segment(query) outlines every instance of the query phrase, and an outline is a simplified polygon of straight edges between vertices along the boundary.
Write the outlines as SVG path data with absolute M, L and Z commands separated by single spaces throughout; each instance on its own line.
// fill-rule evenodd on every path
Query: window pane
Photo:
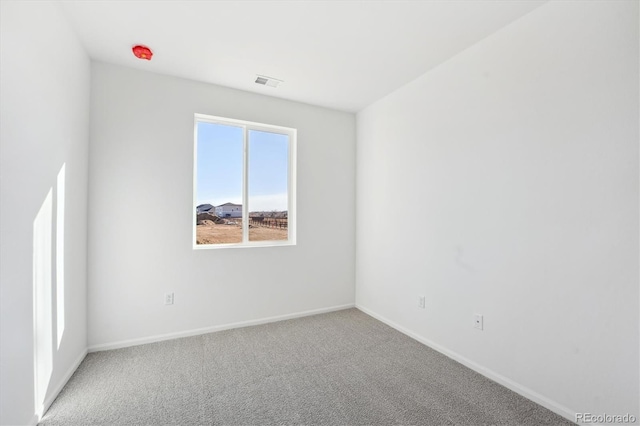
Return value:
M 288 204 L 289 138 L 285 135 L 260 131 L 250 130 L 248 133 L 249 151 L 248 182 L 249 233 L 249 241 L 288 240 Z
M 203 122 L 197 122 L 197 143 L 196 208 L 196 244 L 209 244 L 242 243 L 242 190 L 243 168 L 243 129 L 239 127 Z

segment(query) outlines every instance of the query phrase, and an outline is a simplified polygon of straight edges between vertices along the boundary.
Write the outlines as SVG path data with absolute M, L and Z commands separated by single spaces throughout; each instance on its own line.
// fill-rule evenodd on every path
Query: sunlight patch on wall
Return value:
M 56 284 L 57 318 L 57 347 L 59 350 L 65 328 L 65 268 L 65 246 L 64 242 L 65 232 L 65 184 L 66 164 L 63 164 L 61 169 L 57 177 L 56 200 Z
M 52 288 L 52 212 L 52 189 L 50 189 L 33 223 L 33 296 L 34 328 L 35 410 L 38 416 L 42 415 L 44 401 L 51 377 L 53 366 Z

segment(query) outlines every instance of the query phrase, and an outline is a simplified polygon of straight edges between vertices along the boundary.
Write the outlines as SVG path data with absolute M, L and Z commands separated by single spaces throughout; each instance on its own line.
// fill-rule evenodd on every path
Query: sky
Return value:
M 242 204 L 243 132 L 243 128 L 227 125 L 199 122 L 198 127 L 197 156 L 196 201 L 197 205 L 208 203 L 215 206 L 229 202 Z M 288 159 L 288 136 L 274 133 L 252 130 L 248 131 L 249 170 L 248 193 L 249 211 L 287 211 Z

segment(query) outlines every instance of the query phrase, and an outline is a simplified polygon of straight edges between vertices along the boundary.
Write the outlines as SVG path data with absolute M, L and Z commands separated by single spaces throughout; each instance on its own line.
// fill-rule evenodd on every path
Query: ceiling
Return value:
M 352 1 L 101 1 L 78 1 L 60 1 L 64 11 L 92 59 L 139 69 L 206 82 L 355 113 L 546 2 L 542 0 Z M 152 61 L 139 60 L 132 55 L 131 48 L 135 44 L 146 44 L 155 52 Z M 256 73 L 285 81 L 277 88 L 255 84 Z

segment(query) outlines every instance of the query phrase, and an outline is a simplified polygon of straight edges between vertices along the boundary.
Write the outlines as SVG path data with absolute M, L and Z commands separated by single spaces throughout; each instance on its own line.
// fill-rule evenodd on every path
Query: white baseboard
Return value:
M 178 338 L 194 336 L 204 334 L 226 330 L 280 321 L 336 311 L 352 308 L 356 305 L 352 303 L 348 304 L 335 306 L 270 317 L 227 324 L 189 330 L 152 336 L 109 343 L 93 345 L 88 348 L 88 352 L 93 352 L 116 349 L 169 340 Z
M 37 426 L 38 422 L 39 424 L 40 417 L 36 414 L 34 414 L 30 421 L 27 423 L 26 424 L 30 426 Z
M 460 363 L 486 377 L 496 382 L 538 404 L 563 417 L 572 422 L 576 422 L 575 411 L 568 408 L 514 381 L 474 362 L 436 343 L 417 334 L 357 303 L 355 307 L 365 313 L 399 331 L 406 335 L 431 348 Z
M 86 348 L 78 357 L 73 363 L 53 390 L 50 394 L 45 400 L 43 404 L 43 408 L 42 412 L 44 416 L 61 391 L 67 383 L 73 374 L 77 369 L 88 353 Z M 37 425 L 42 418 L 36 413 L 31 420 L 29 424 L 33 426 Z

